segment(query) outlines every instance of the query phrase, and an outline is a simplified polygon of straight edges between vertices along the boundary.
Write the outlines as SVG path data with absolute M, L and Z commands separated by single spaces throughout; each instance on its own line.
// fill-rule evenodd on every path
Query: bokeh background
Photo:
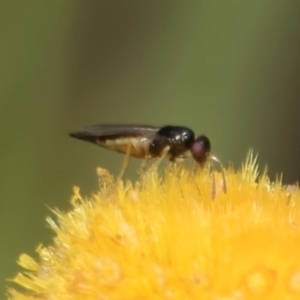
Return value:
M 268 165 L 271 179 L 282 172 L 284 182 L 293 183 L 300 179 L 300 120 L 300 1 L 236 1 L 230 0 L 200 1 L 147 1 L 137 0 L 103 1 L 53 0 L 48 1 L 2 1 L 0 5 L 0 111 L 1 129 L 0 166 L 1 170 L 0 197 L 0 295 L 4 297 L 6 278 L 12 278 L 18 270 L 16 261 L 20 253 L 25 252 L 35 256 L 35 249 L 39 243 L 47 244 L 51 242 L 52 234 L 46 225 L 45 217 L 51 214 L 48 207 L 57 207 L 67 211 L 74 184 L 80 186 L 83 195 L 89 195 L 97 189 L 96 167 L 101 166 L 116 174 L 120 169 L 122 156 L 70 138 L 67 133 L 85 125 L 109 123 L 139 123 L 159 126 L 169 124 L 190 126 L 198 134 L 205 133 L 211 138 L 214 153 L 226 164 L 230 162 L 239 167 L 251 147 L 258 153 L 261 166 Z M 131 166 L 130 177 L 138 164 L 135 160 Z

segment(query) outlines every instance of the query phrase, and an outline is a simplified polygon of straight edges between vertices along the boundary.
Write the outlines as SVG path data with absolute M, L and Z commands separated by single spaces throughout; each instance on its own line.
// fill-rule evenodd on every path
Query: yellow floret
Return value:
M 73 209 L 66 213 L 55 210 L 56 222 L 51 218 L 46 219 L 56 235 L 52 246 L 38 248 L 39 260 L 35 261 L 26 254 L 20 256 L 19 263 L 26 271 L 16 276 L 13 281 L 23 287 L 23 291 L 9 290 L 9 300 L 35 300 L 39 299 L 56 300 L 131 300 L 174 299 L 178 300 L 197 299 L 223 300 L 234 299 L 238 300 L 259 299 L 300 299 L 300 232 L 299 228 L 300 214 L 300 192 L 297 186 L 283 186 L 279 181 L 271 184 L 266 174 L 257 179 L 257 168 L 251 155 L 242 169 L 237 171 L 230 169 L 226 170 L 227 193 L 223 191 L 223 177 L 216 173 L 216 198 L 212 200 L 212 173 L 208 170 L 192 171 L 182 167 L 168 167 L 161 177 L 156 171 L 144 173 L 137 183 L 117 181 L 105 170 L 99 170 L 100 190 L 90 198 L 82 199 L 78 189 L 74 189 Z

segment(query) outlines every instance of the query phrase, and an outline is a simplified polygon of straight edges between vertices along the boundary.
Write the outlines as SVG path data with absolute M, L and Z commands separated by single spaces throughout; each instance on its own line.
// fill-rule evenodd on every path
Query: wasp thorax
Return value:
M 169 144 L 169 140 L 159 136 L 157 136 L 152 142 L 149 146 L 149 153 L 150 153 L 152 157 L 159 157 L 163 151 L 168 145 Z

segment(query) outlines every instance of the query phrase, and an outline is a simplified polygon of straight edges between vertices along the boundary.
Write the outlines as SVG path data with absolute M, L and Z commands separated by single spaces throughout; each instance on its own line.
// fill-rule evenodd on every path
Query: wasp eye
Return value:
M 201 164 L 205 163 L 209 154 L 211 147 L 209 139 L 205 136 L 199 136 L 194 142 L 191 147 L 191 151 L 192 155 L 196 161 L 200 164 Z

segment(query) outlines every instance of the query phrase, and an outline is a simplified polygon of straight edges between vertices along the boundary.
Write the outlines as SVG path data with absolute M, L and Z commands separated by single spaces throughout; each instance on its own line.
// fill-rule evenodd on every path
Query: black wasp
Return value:
M 152 158 L 163 158 L 168 156 L 171 161 L 175 161 L 183 158 L 191 154 L 196 161 L 200 164 L 204 164 L 207 160 L 209 156 L 211 146 L 209 140 L 206 136 L 202 135 L 197 138 L 192 130 L 186 127 L 176 126 L 171 126 L 157 127 L 138 125 L 94 125 L 96 126 L 85 127 L 82 131 L 74 133 L 70 133 L 70 136 L 93 143 L 105 148 L 119 152 L 124 153 L 128 156 L 145 159 Z

